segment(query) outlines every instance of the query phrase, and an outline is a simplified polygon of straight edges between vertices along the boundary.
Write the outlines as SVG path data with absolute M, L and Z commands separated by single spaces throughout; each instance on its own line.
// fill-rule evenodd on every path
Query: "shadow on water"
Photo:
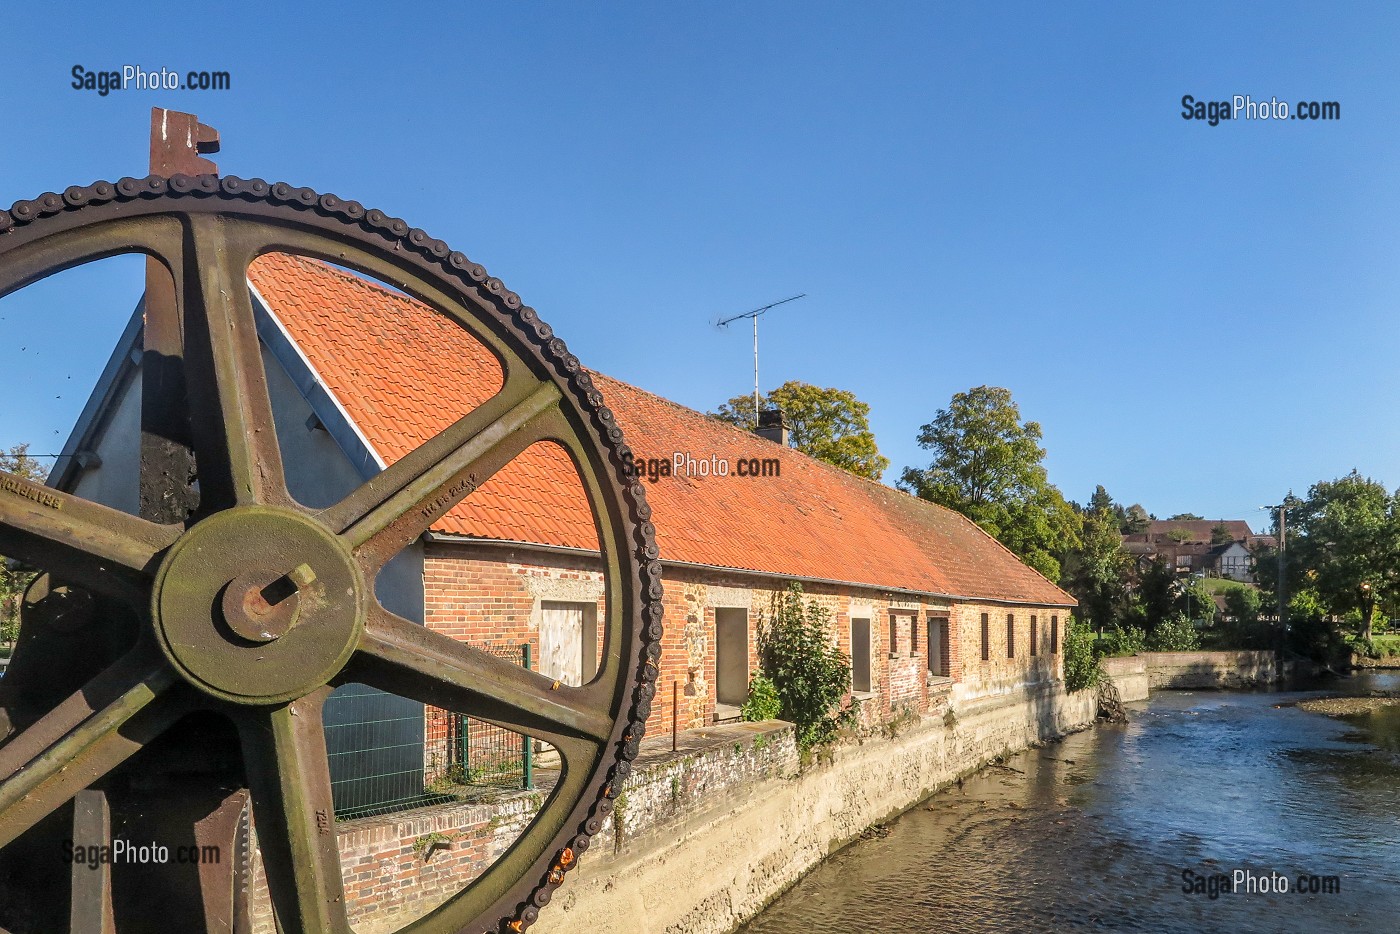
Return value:
M 1312 685 L 1307 692 L 1164 692 L 1131 707 L 1129 724 L 1101 726 L 1007 760 L 935 796 L 890 825 L 888 834 L 856 843 L 822 864 L 744 929 L 745 934 L 854 934 L 876 929 L 894 934 L 939 931 L 1139 931 L 1166 932 L 1388 931 L 1400 927 L 1400 707 L 1340 719 L 1302 711 L 1293 704 L 1312 695 L 1400 689 L 1400 674 L 1376 673 Z M 1182 891 L 1184 870 L 1204 876 L 1241 870 L 1259 878 L 1274 872 L 1287 876 L 1292 891 L 1300 874 L 1338 878 L 1339 894 L 1188 894 Z

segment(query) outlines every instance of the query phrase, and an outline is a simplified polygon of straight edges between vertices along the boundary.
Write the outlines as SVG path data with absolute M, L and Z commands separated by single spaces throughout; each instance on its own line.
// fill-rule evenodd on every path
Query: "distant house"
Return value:
M 1260 547 L 1272 547 L 1275 540 L 1272 536 L 1255 534 L 1245 520 L 1153 520 L 1145 531 L 1123 536 L 1123 548 L 1139 562 L 1158 560 L 1183 575 L 1192 574 L 1226 578 L 1246 583 L 1254 582 L 1254 554 Z M 1222 542 L 1215 541 L 1216 530 L 1222 527 L 1230 534 L 1230 540 Z

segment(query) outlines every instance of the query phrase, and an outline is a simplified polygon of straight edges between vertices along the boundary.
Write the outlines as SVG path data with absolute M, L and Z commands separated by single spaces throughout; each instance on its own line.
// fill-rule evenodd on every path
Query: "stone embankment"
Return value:
M 626 934 L 726 934 L 757 913 L 825 857 L 868 830 L 914 806 L 940 788 L 1012 752 L 1088 726 L 1095 719 L 1095 692 L 1066 693 L 1059 682 L 1046 682 L 1013 696 L 960 706 L 953 715 L 905 717 L 887 734 L 839 745 L 802 769 L 789 739 L 774 745 L 792 759 L 786 768 L 769 761 L 768 778 L 730 786 L 727 794 L 670 796 L 676 778 L 684 789 L 686 763 L 659 757 L 656 770 L 644 768 L 629 777 L 623 827 L 613 827 L 614 847 L 592 849 L 532 929 L 544 932 L 604 931 Z M 633 811 L 633 796 L 645 811 Z
M 1146 652 L 1134 657 L 1142 660 L 1151 689 L 1231 689 L 1267 686 L 1288 680 L 1295 672 L 1295 663 L 1291 661 L 1280 662 L 1276 653 L 1269 651 L 1218 651 L 1214 652 Z

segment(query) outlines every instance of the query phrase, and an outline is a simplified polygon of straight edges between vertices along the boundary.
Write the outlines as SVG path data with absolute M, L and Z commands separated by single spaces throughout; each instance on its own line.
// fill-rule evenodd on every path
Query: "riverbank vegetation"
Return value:
M 1353 650 L 1375 658 L 1400 657 L 1400 646 L 1376 637 L 1400 611 L 1400 495 L 1355 472 L 1311 485 L 1306 497 L 1286 497 L 1286 550 L 1266 545 L 1253 553 L 1255 583 L 1185 576 L 1158 560 L 1136 559 L 1123 548 L 1123 536 L 1145 530 L 1153 518 L 1140 504 L 1120 504 L 1100 485 L 1086 506 L 1069 501 L 1047 477 L 1041 425 L 1022 416 L 1009 390 L 983 385 L 958 394 L 919 431 L 919 444 L 934 455 L 928 466 L 905 468 L 899 487 L 966 515 L 1032 567 L 1071 593 L 1079 602 L 1077 617 L 1096 635 L 1090 650 L 1099 655 L 1124 655 L 1143 650 L 1277 649 L 1329 663 Z M 1286 627 L 1279 624 L 1276 585 L 1281 560 L 1288 599 Z M 1213 532 L 1211 544 L 1224 545 L 1234 537 L 1223 521 Z M 1169 518 L 1197 522 L 1203 517 L 1183 512 Z

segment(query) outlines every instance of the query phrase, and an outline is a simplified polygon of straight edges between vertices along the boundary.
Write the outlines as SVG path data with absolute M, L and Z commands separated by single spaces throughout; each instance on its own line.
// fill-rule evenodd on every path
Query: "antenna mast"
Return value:
M 805 297 L 805 292 L 760 307 L 748 312 L 715 322 L 718 327 L 725 327 L 732 322 L 748 318 L 752 320 L 753 330 L 754 379 L 754 423 L 757 428 L 759 417 L 759 361 L 758 338 L 758 318 L 773 307 Z

